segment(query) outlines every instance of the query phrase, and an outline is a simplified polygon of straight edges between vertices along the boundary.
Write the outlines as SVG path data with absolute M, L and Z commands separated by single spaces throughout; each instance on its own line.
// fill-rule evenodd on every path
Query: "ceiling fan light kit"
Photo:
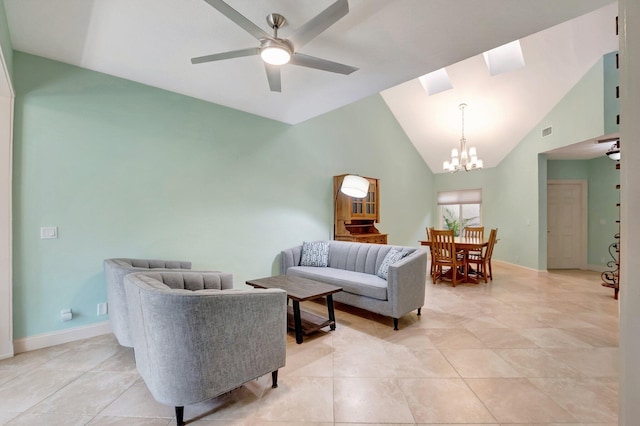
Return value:
M 293 50 L 290 45 L 286 40 L 278 39 L 265 39 L 261 42 L 260 55 L 263 61 L 271 65 L 283 65 L 289 63 Z
M 277 92 L 281 92 L 281 79 L 279 66 L 290 64 L 346 75 L 358 70 L 358 68 L 303 54 L 296 51 L 302 47 L 343 17 L 349 12 L 347 0 L 338 0 L 302 26 L 287 39 L 278 38 L 278 29 L 285 25 L 287 21 L 281 14 L 273 13 L 266 16 L 267 22 L 274 32 L 272 36 L 253 23 L 222 0 L 204 0 L 210 5 L 261 42 L 259 48 L 250 48 L 197 57 L 191 59 L 192 64 L 197 64 L 259 54 L 264 63 L 270 90 Z

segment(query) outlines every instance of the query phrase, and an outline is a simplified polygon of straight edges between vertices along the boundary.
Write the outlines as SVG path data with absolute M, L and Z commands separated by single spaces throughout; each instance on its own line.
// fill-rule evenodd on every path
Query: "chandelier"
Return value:
M 469 171 L 483 168 L 483 161 L 477 157 L 477 152 L 475 147 L 470 147 L 467 151 L 466 143 L 466 139 L 464 135 L 464 109 L 467 105 L 463 103 L 458 106 L 461 111 L 462 121 L 462 135 L 460 141 L 460 149 L 453 148 L 451 152 L 451 159 L 447 161 L 444 161 L 443 166 L 444 170 L 451 172 L 457 172 L 461 170 Z

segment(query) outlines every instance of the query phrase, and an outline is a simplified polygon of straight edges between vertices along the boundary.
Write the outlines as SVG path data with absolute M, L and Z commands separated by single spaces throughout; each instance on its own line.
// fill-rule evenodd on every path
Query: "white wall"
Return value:
M 12 144 L 13 98 L 0 96 L 0 218 L 0 359 L 13 356 L 12 314 L 11 241 L 11 182 Z
M 640 133 L 640 58 L 640 2 L 636 0 L 619 0 L 620 40 L 621 148 L 621 266 L 620 317 L 620 350 L 619 425 L 636 426 L 640 420 L 640 342 L 640 283 L 638 279 L 640 275 L 640 263 L 636 260 L 640 252 L 640 222 L 637 217 L 640 210 L 640 145 L 639 137 Z

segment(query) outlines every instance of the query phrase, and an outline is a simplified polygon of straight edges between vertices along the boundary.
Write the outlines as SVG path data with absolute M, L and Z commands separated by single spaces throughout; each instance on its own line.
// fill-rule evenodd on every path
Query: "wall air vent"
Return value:
M 542 136 L 544 137 L 548 136 L 552 134 L 552 126 L 545 128 L 542 131 Z

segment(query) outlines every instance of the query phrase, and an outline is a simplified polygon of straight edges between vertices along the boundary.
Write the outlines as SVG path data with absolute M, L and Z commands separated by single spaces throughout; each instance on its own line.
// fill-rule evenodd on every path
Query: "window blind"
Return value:
M 481 204 L 482 200 L 482 189 L 466 189 L 468 190 L 448 191 L 438 192 L 437 202 L 439 205 L 472 204 Z

